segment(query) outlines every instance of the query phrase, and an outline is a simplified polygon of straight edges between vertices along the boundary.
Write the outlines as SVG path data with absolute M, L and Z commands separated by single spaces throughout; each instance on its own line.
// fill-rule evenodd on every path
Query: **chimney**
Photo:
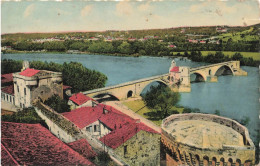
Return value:
M 103 107 L 103 114 L 107 114 L 108 112 L 109 111 L 104 108 L 106 107 Z
M 23 61 L 23 69 L 22 67 L 21 71 L 27 70 L 25 69 L 29 68 L 29 61 Z

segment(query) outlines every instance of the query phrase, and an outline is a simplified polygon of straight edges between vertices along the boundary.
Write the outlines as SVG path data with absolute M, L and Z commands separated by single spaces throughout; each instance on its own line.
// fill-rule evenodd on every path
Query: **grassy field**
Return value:
M 147 107 L 145 105 L 143 101 L 144 100 L 137 100 L 133 101 L 127 101 L 122 103 L 132 110 L 143 117 L 150 120 L 154 123 L 159 126 L 161 125 L 162 120 L 159 120 L 151 118 L 147 115 L 145 114 L 147 113 L 155 111 L 151 109 L 150 109 Z M 183 108 L 172 107 L 171 110 L 176 110 L 180 113 L 182 113 L 183 109 Z
M 241 32 L 233 33 L 224 33 L 220 35 L 219 36 L 220 40 L 221 38 L 223 42 L 227 42 L 230 39 L 232 39 L 233 42 L 244 41 L 257 41 L 259 40 L 259 36 L 257 35 L 253 35 L 249 34 L 255 29 L 252 27 L 249 29 Z M 242 34 L 243 36 L 243 37 L 241 36 Z
M 260 61 L 260 53 L 256 52 L 238 52 L 242 54 L 242 56 L 248 58 L 248 57 L 252 57 L 254 61 L 255 60 L 256 60 Z M 223 52 L 225 56 L 229 56 L 229 57 L 235 54 L 237 52 L 227 51 L 221 51 Z M 202 55 L 203 56 L 207 56 L 209 52 L 210 53 L 214 53 L 213 54 L 217 51 L 201 51 Z M 176 53 L 184 54 L 184 52 L 173 52 L 173 54 L 178 54 Z

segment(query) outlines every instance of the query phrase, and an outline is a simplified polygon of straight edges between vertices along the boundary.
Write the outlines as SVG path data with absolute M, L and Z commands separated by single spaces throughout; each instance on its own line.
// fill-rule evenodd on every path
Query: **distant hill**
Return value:
M 207 35 L 209 36 L 220 35 L 221 33 L 216 31 L 216 28 L 223 28 L 227 29 L 227 33 L 236 33 L 240 32 L 245 31 L 251 28 L 251 31 L 247 34 L 252 35 L 257 35 L 258 32 L 260 27 L 260 24 L 254 24 L 256 25 L 244 26 L 211 26 L 189 27 L 180 27 L 160 29 L 150 29 L 140 30 L 118 31 L 114 31 L 114 30 L 99 32 L 69 32 L 47 33 L 23 33 L 5 34 L 1 35 L 3 40 L 18 41 L 34 39 L 51 38 L 62 38 L 64 39 L 72 37 L 80 37 L 81 39 L 85 39 L 96 36 L 101 35 L 114 37 L 118 37 L 122 36 L 125 38 L 142 38 L 148 36 L 156 36 L 160 38 L 164 38 L 167 36 L 172 35 L 183 36 L 186 34 Z

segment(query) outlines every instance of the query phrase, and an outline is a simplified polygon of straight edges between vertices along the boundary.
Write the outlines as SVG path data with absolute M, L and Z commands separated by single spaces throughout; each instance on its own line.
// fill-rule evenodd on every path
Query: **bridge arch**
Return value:
M 130 89 L 127 93 L 127 98 L 134 96 L 133 95 L 133 91 L 131 90 Z
M 119 98 L 115 95 L 113 93 L 107 92 L 102 92 L 97 94 L 91 97 L 94 98 L 99 102 L 108 101 L 114 100 L 119 101 Z
M 199 72 L 195 72 L 191 74 L 191 82 L 205 82 L 206 81 L 206 77 L 201 73 Z M 196 77 L 194 79 L 194 81 L 192 77 Z
M 234 75 L 234 71 L 233 71 L 232 67 L 231 67 L 227 65 L 223 65 L 221 66 L 215 71 L 214 76 L 227 75 Z
M 142 92 L 143 93 L 145 89 L 146 88 L 153 83 L 157 83 L 156 82 L 160 84 L 160 85 L 164 85 L 167 86 L 169 85 L 165 82 L 161 80 L 153 80 L 149 82 L 147 82 L 147 83 L 142 85 L 140 88 L 139 93 L 136 93 L 141 96 Z

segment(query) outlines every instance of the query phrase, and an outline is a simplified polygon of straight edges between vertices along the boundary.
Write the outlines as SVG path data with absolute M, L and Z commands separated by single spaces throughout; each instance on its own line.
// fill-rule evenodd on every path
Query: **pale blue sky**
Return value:
M 222 1 L 215 0 L 209 1 L 189 1 L 183 0 L 181 1 L 168 1 L 154 2 L 150 1 L 142 2 L 133 1 L 107 2 L 99 2 L 89 1 L 85 2 L 81 1 L 68 2 L 42 2 L 38 1 L 6 2 L 1 2 L 1 16 L 1 33 L 30 32 L 47 32 L 70 31 L 92 31 L 115 30 L 147 29 L 160 28 L 166 28 L 182 26 L 218 25 L 244 25 L 245 22 L 248 25 L 259 23 L 260 14 L 259 16 L 259 2 L 256 0 L 247 0 L 234 1 L 236 0 Z

